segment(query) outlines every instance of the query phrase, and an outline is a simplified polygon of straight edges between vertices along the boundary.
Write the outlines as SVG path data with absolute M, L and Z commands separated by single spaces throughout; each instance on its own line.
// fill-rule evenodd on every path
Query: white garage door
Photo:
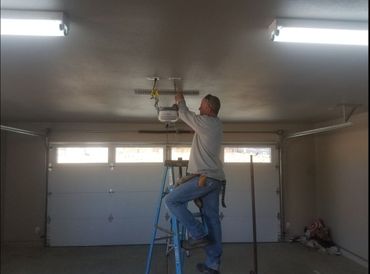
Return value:
M 101 245 L 138 244 L 149 244 L 152 231 L 153 221 L 159 196 L 159 189 L 164 173 L 163 160 L 165 154 L 162 147 L 161 161 L 149 163 L 137 161 L 130 156 L 120 158 L 116 151 L 117 145 L 103 145 L 105 156 L 93 151 L 83 152 L 82 159 L 86 163 L 80 163 L 76 160 L 79 156 L 72 153 L 66 161 L 62 156 L 65 146 L 55 145 L 50 152 L 50 168 L 48 182 L 48 214 L 47 237 L 49 246 L 78 246 Z M 225 163 L 225 170 L 227 177 L 227 208 L 222 210 L 223 216 L 222 223 L 224 232 L 223 237 L 225 242 L 240 242 L 251 241 L 252 237 L 250 185 L 249 174 L 249 164 L 243 163 Z M 276 216 L 279 206 L 279 198 L 276 192 L 278 185 L 278 171 L 275 167 L 277 157 L 274 149 L 272 149 L 272 163 L 255 164 L 255 181 L 258 237 L 258 241 L 277 241 L 279 231 L 279 224 Z M 160 225 L 165 228 L 168 224 L 166 210 L 162 207 L 160 221 Z M 59 152 L 59 164 L 57 160 L 58 148 L 62 148 Z M 152 155 L 144 151 L 144 156 Z M 115 163 L 117 159 L 122 163 Z M 96 159 L 91 161 L 90 156 Z

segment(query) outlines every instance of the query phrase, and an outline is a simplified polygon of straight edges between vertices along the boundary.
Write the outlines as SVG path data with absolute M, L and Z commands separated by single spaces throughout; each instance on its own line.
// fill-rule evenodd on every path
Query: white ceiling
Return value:
M 135 95 L 134 89 L 150 89 L 152 84 L 146 77 L 159 76 L 158 89 L 173 89 L 173 84 L 167 77 L 180 77 L 183 89 L 200 90 L 200 96 L 188 97 L 188 106 L 196 111 L 202 96 L 211 93 L 220 97 L 222 104 L 220 115 L 225 122 L 270 122 L 293 121 L 317 122 L 339 117 L 341 112 L 337 104 L 360 104 L 359 112 L 368 110 L 368 47 L 272 43 L 269 38 L 268 27 L 275 17 L 316 18 L 324 19 L 368 21 L 368 0 L 362 0 L 221 0 L 168 0 L 164 1 L 136 0 L 127 1 L 77 0 L 1 0 L 1 9 L 63 10 L 70 17 L 70 33 L 67 37 L 39 38 L 1 36 L 1 107 L 2 121 L 97 122 L 156 121 L 156 113 L 149 95 Z M 160 96 L 160 106 L 167 106 L 173 104 L 173 96 Z

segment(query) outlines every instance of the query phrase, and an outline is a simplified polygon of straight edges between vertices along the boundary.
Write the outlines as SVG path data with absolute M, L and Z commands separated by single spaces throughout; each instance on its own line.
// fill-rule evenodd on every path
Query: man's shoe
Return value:
M 204 264 L 202 263 L 198 263 L 196 267 L 199 272 L 209 274 L 220 274 L 220 272 L 216 270 L 212 269 L 208 267 Z
M 182 249 L 183 247 L 186 251 L 187 250 L 198 248 L 201 248 L 206 246 L 210 244 L 211 244 L 211 242 L 208 237 L 209 236 L 206 236 L 202 238 L 197 240 L 193 239 L 184 240 L 182 243 Z

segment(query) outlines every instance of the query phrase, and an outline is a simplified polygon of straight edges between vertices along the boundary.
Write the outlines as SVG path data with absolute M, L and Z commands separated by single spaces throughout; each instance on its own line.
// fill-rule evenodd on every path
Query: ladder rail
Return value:
M 151 242 L 149 248 L 147 260 L 146 265 L 146 269 L 145 274 L 149 274 L 150 273 L 152 258 L 154 243 L 156 240 L 156 236 L 158 227 L 157 226 L 159 219 L 161 206 L 163 197 L 164 189 L 166 183 L 168 171 L 168 167 L 167 165 L 164 171 L 161 187 L 160 195 L 158 200 L 156 213 L 153 225 L 153 228 Z
M 175 262 L 176 270 L 176 274 L 183 274 L 182 266 L 182 264 L 183 266 L 181 252 L 182 254 L 181 245 L 181 241 L 179 231 L 180 230 L 179 225 L 177 218 L 173 217 L 171 219 L 171 223 L 173 231 L 173 245 L 175 256 Z

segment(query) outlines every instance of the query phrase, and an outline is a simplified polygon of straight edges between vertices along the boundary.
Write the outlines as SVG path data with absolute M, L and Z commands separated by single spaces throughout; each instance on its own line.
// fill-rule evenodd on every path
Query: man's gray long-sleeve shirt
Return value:
M 220 154 L 222 139 L 222 124 L 219 118 L 205 115 L 197 115 L 188 109 L 184 100 L 183 100 L 178 103 L 179 111 L 179 118 L 183 121 L 195 131 L 193 139 L 189 161 L 188 170 L 189 173 L 205 175 L 205 176 L 220 180 L 225 180 L 222 163 L 220 159 Z

